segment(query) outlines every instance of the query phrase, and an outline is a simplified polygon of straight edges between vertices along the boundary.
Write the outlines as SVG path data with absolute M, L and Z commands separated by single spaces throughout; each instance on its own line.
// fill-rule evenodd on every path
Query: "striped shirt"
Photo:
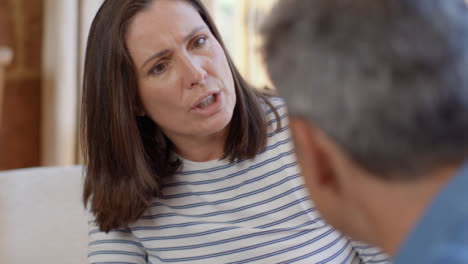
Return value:
M 162 196 L 154 200 L 142 217 L 127 228 L 115 230 L 108 233 L 100 232 L 91 218 L 89 236 L 89 263 L 216 263 L 372 263 L 389 263 L 387 256 L 377 249 L 351 241 L 325 223 L 309 199 L 296 162 L 292 141 L 288 128 L 287 114 L 283 101 L 277 98 L 270 99 L 281 116 L 282 129 L 275 132 L 277 121 L 271 110 L 265 108 L 268 122 L 268 136 L 267 147 L 252 160 L 239 160 L 233 163 L 226 160 L 218 160 L 206 162 L 194 162 L 183 159 L 183 169 L 164 186 Z

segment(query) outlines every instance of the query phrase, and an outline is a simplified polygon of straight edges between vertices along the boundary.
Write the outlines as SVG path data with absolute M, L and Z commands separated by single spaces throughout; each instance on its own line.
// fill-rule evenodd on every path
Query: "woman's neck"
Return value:
M 204 162 L 219 159 L 224 155 L 224 150 L 227 137 L 229 129 L 225 128 L 224 130 L 212 135 L 207 136 L 203 137 L 190 137 L 192 138 L 173 136 L 169 138 L 173 143 L 175 147 L 174 151 L 180 156 L 185 159 L 192 161 L 199 162 Z

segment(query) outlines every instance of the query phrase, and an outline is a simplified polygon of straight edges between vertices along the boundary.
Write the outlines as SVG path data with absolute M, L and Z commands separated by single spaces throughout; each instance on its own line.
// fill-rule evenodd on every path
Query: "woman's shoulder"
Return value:
M 287 118 L 287 109 L 285 101 L 282 98 L 278 97 L 270 97 L 265 99 L 270 102 L 271 105 L 269 105 L 265 102 L 262 101 L 262 107 L 264 111 L 265 115 L 265 120 L 266 118 L 267 123 L 275 120 L 278 117 L 275 115 L 275 111 L 281 119 L 283 119 Z
M 285 105 L 285 102 L 283 98 L 277 96 L 273 96 L 271 97 L 267 97 L 267 98 L 272 104 L 276 106 Z
M 271 137 L 281 132 L 288 130 L 288 114 L 287 107 L 285 102 L 282 98 L 274 96 L 276 97 L 269 97 L 265 99 L 269 101 L 270 105 L 262 101 L 262 107 L 264 111 L 266 124 L 267 125 L 268 137 Z

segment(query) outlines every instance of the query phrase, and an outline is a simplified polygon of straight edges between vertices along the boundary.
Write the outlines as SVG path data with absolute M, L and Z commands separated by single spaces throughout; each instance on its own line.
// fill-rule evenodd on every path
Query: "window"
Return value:
M 210 11 L 216 23 L 230 54 L 239 70 L 248 81 L 257 87 L 271 86 L 269 79 L 267 76 L 260 52 L 261 42 L 262 40 L 258 33 L 261 25 L 266 15 L 277 0 L 204 0 Z

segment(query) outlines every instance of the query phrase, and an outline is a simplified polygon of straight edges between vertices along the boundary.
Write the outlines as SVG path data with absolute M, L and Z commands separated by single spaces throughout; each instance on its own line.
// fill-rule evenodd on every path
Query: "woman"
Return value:
M 269 97 L 249 87 L 234 66 L 209 15 L 198 0 L 106 0 L 95 17 L 89 37 L 85 65 L 82 121 L 87 172 L 83 197 L 95 217 L 90 222 L 89 262 L 94 263 L 292 263 L 360 263 L 359 250 L 367 250 L 367 259 L 383 259 L 379 252 L 369 247 L 353 247 L 349 241 L 324 223 L 313 207 L 304 189 L 295 161 L 284 108 L 281 100 Z

